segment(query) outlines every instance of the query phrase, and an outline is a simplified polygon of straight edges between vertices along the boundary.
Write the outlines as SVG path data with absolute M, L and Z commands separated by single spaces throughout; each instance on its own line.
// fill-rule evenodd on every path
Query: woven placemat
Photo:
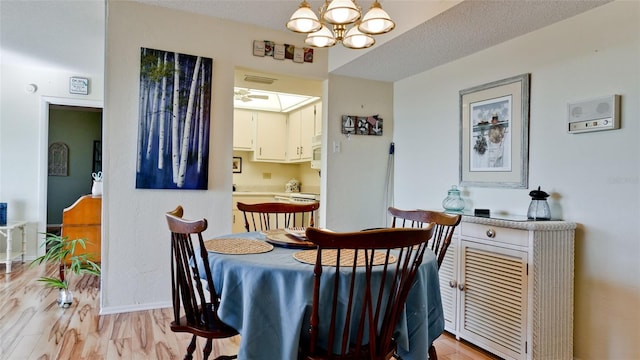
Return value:
M 301 262 L 314 265 L 316 261 L 317 250 L 305 250 L 294 253 L 292 257 Z M 337 260 L 337 250 L 331 249 L 324 249 L 322 255 L 322 266 L 336 266 Z M 355 253 L 355 250 L 345 249 L 347 250 L 341 250 L 340 262 L 340 266 L 352 266 Z M 377 250 L 374 254 L 373 265 L 382 265 L 385 261 L 386 253 Z M 365 266 L 365 254 L 364 250 L 358 250 L 357 266 Z M 389 263 L 394 263 L 397 258 L 393 255 L 389 255 Z
M 253 254 L 269 252 L 273 249 L 273 245 L 260 240 L 244 238 L 218 238 L 205 241 L 205 248 L 209 251 L 224 254 L 232 254 L 236 255 L 249 254 Z

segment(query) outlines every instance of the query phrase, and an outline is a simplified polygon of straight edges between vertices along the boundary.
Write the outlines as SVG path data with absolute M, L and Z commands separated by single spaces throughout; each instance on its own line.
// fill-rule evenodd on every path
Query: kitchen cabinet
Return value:
M 253 161 L 282 162 L 286 162 L 286 152 L 287 144 L 286 140 L 287 128 L 287 116 L 281 113 L 263 112 L 256 112 L 255 117 L 255 145 Z
M 314 135 L 315 127 L 315 105 L 310 105 L 289 113 L 288 119 L 287 140 L 287 158 L 288 162 L 293 162 L 310 161 L 312 156 L 311 142 Z
M 573 313 L 574 243 L 575 223 L 560 221 L 545 221 L 541 222 L 464 216 L 440 269 L 440 285 L 445 317 L 445 329 L 455 335 L 506 359 L 573 359 Z
M 322 104 L 323 103 L 319 102 L 315 104 L 314 105 L 315 112 L 314 119 L 314 135 L 319 137 L 322 133 Z
M 233 149 L 241 151 L 254 151 L 254 136 L 255 132 L 254 123 L 254 118 L 257 112 L 243 109 L 234 109 L 233 130 Z

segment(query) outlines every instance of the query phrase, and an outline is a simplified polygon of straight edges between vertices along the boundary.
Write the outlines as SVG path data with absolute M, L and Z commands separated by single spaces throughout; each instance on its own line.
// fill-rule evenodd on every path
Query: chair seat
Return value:
M 214 314 L 214 319 L 210 323 L 208 328 L 203 324 L 195 324 L 189 325 L 188 322 L 187 316 L 182 316 L 177 324 L 175 321 L 171 321 L 170 327 L 173 332 L 184 332 L 191 333 L 204 338 L 224 338 L 238 335 L 237 330 L 229 326 L 223 322 Z

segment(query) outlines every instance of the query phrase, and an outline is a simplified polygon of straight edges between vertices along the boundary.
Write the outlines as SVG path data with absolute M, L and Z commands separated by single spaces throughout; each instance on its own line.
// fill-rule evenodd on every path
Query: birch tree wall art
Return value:
M 213 59 L 141 47 L 139 112 L 136 183 L 137 189 L 207 189 L 208 181 L 208 163 Z

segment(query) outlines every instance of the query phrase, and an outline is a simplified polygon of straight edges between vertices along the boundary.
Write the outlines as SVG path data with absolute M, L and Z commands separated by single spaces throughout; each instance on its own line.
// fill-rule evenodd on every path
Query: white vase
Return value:
M 101 196 L 103 188 L 102 183 L 101 181 L 93 181 L 92 189 L 91 191 L 93 196 Z
M 60 289 L 57 301 L 59 307 L 63 308 L 67 308 L 70 307 L 73 302 L 73 294 L 71 290 L 67 289 Z

